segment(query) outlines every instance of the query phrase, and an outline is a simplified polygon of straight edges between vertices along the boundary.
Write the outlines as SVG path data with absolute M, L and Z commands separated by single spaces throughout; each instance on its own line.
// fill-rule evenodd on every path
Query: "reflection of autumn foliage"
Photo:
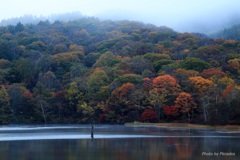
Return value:
M 157 122 L 158 117 L 156 111 L 152 108 L 148 109 L 146 109 L 142 114 L 140 120 L 143 122 Z
M 178 157 L 179 160 L 179 158 L 182 159 L 187 159 L 192 158 L 193 151 L 194 151 L 196 147 L 193 145 L 192 144 L 190 141 L 190 139 L 184 139 L 183 142 L 180 143 L 180 142 L 177 143 L 182 145 L 175 145 Z

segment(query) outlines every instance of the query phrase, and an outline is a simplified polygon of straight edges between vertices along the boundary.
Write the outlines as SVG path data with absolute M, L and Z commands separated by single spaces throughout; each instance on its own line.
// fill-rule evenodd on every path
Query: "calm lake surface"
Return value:
M 240 160 L 240 132 L 226 132 L 202 129 L 180 129 L 155 127 L 137 126 L 105 125 L 94 125 L 94 139 L 91 139 L 91 125 L 69 125 L 67 126 L 0 126 L 0 159 L 3 160 L 202 160 L 215 159 L 219 160 L 224 159 L 235 160 Z

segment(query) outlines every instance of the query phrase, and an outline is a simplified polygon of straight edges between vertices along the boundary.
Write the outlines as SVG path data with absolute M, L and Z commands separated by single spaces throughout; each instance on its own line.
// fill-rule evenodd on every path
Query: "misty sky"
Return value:
M 226 23 L 230 21 L 237 16 L 240 21 L 240 0 L 6 0 L 2 1 L 0 7 L 0 20 L 22 16 L 28 14 L 39 16 L 45 16 L 53 14 L 79 11 L 83 14 L 89 16 L 95 16 L 104 19 L 112 19 L 117 20 L 124 19 L 140 21 L 147 23 L 151 23 L 160 26 L 164 25 L 179 31 L 193 30 L 199 27 L 206 28 Z

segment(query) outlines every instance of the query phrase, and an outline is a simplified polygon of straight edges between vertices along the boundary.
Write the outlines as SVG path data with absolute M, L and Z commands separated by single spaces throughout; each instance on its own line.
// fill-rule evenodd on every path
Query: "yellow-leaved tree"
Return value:
M 208 120 L 208 109 L 211 103 L 211 99 L 210 98 L 214 89 L 214 84 L 212 80 L 206 79 L 200 76 L 194 76 L 196 77 L 191 77 L 189 78 L 190 82 L 194 85 L 194 87 L 197 91 L 198 92 L 197 94 L 201 103 L 203 109 L 203 113 L 204 121 L 207 122 Z

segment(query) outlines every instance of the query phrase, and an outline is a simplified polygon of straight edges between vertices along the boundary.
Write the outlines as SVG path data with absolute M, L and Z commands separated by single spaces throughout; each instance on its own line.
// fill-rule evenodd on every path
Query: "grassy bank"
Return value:
M 212 129 L 226 131 L 240 131 L 240 126 L 234 125 L 216 126 L 205 125 L 199 124 L 182 123 L 147 123 L 136 122 L 132 123 L 127 123 L 124 125 L 133 126 L 153 126 L 167 128 L 183 128 L 200 129 Z

